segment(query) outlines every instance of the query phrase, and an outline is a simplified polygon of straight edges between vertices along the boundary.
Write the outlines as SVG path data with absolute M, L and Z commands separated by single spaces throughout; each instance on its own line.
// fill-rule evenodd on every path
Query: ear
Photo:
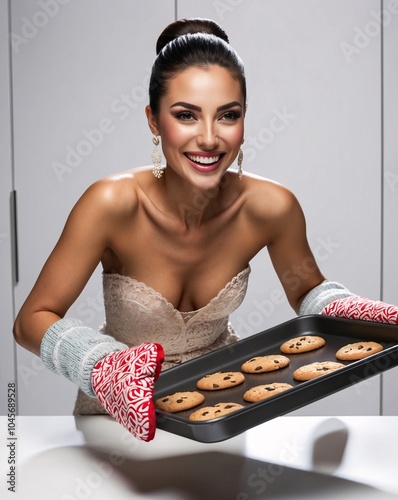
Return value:
M 145 113 L 147 117 L 149 127 L 151 131 L 154 135 L 160 135 L 160 132 L 156 117 L 155 116 L 152 111 L 150 105 L 147 105 L 145 109 Z

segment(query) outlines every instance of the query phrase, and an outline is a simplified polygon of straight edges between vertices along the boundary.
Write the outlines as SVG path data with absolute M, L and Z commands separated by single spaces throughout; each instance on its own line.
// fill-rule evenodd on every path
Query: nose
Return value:
M 197 140 L 199 146 L 204 149 L 209 150 L 215 150 L 219 142 L 219 138 L 217 134 L 217 128 L 213 121 L 207 121 L 202 123 L 199 132 Z

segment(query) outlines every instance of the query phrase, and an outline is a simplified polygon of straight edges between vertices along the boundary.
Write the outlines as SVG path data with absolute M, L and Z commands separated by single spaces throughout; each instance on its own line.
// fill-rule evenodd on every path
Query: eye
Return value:
M 194 115 L 191 112 L 187 111 L 182 111 L 174 115 L 178 120 L 185 121 L 191 121 L 196 119 Z
M 225 113 L 220 117 L 221 120 L 230 121 L 234 121 L 240 118 L 241 117 L 241 113 L 237 111 L 229 111 Z

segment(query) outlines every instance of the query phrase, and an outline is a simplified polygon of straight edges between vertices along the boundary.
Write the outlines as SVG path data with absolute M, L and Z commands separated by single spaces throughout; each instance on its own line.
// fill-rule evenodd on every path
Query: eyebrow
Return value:
M 170 108 L 171 108 L 179 106 L 196 111 L 200 112 L 202 110 L 201 107 L 188 103 L 179 101 L 170 106 Z M 218 107 L 216 111 L 221 111 L 232 108 L 233 107 L 238 106 L 242 109 L 242 105 L 237 101 L 233 101 L 233 102 L 228 103 Z

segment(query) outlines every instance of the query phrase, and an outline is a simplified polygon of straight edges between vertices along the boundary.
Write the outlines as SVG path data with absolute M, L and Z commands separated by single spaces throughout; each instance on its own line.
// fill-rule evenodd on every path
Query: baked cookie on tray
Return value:
M 258 402 L 290 389 L 294 387 L 287 383 L 270 383 L 253 387 L 244 393 L 243 399 L 248 402 Z
M 186 391 L 184 392 L 176 392 L 170 395 L 164 396 L 156 400 L 155 404 L 155 408 L 172 413 L 173 413 L 190 409 L 196 407 L 204 402 L 205 398 L 202 394 L 196 391 Z
M 242 364 L 241 369 L 243 372 L 251 374 L 259 373 L 263 373 L 277 370 L 286 367 L 290 364 L 290 360 L 288 357 L 281 355 L 266 355 L 264 356 L 257 356 L 250 359 Z
M 234 412 L 244 407 L 243 405 L 236 403 L 230 402 L 228 403 L 219 403 L 213 406 L 209 406 L 203 407 L 190 414 L 189 420 L 194 421 L 205 421 L 210 420 L 221 417 Z
M 348 361 L 352 361 L 362 359 L 383 350 L 383 346 L 379 343 L 370 341 L 364 342 L 359 342 L 348 344 L 339 349 L 336 353 L 336 358 L 340 360 Z
M 312 351 L 324 346 L 326 342 L 322 337 L 318 336 L 306 335 L 301 336 L 293 338 L 289 340 L 284 342 L 280 347 L 281 352 L 285 354 L 297 354 Z
M 337 370 L 344 367 L 345 365 L 341 363 L 330 361 L 324 361 L 322 362 L 316 362 L 305 365 L 295 370 L 293 374 L 293 378 L 298 381 L 307 381 Z
M 211 374 L 205 376 L 198 380 L 196 385 L 199 390 L 221 390 L 226 389 L 242 384 L 245 380 L 243 373 L 239 372 L 218 372 Z

